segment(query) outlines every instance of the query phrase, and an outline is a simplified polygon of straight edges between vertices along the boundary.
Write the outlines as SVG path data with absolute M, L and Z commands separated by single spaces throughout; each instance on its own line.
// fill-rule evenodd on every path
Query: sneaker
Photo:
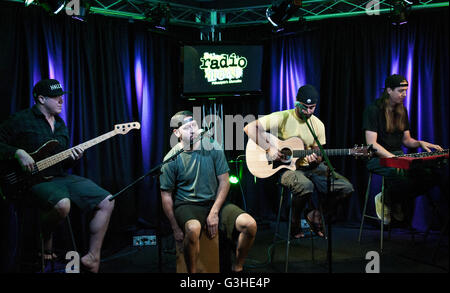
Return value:
M 375 205 L 377 217 L 381 220 L 382 218 L 382 214 L 383 206 L 381 202 L 381 192 L 375 196 Z M 389 209 L 385 204 L 384 207 L 384 224 L 387 225 L 389 224 L 391 220 L 390 217 L 390 213 Z

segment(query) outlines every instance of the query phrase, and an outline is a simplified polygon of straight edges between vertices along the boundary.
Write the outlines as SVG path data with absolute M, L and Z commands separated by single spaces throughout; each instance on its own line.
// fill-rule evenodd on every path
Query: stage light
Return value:
M 58 13 L 65 7 L 66 1 L 62 0 L 54 0 L 52 1 L 48 1 L 52 10 L 53 14 L 57 14 Z
M 279 28 L 281 26 L 291 18 L 294 14 L 302 5 L 302 1 L 296 0 L 281 0 L 275 2 L 266 9 L 266 16 L 268 20 L 275 28 Z
M 393 11 L 390 17 L 392 25 L 397 25 L 399 26 L 407 23 L 407 17 L 411 8 L 413 1 L 401 0 L 396 0 L 392 1 L 392 9 Z
M 238 177 L 234 175 L 230 175 L 229 180 L 229 181 L 231 184 L 235 184 L 239 183 L 239 179 Z
M 66 3 L 66 1 L 64 0 L 40 0 L 39 2 L 42 7 L 49 12 L 53 14 L 57 14 L 65 7 Z
M 35 1 L 33 0 L 25 0 L 24 2 L 26 7 L 27 7 L 33 3 Z
M 80 0 L 80 4 L 78 14 L 76 14 L 72 15 L 72 18 L 76 20 L 78 20 L 84 22 L 86 21 L 91 7 L 91 1 L 89 0 Z
M 167 30 L 167 25 L 169 24 L 170 18 L 170 7 L 169 5 L 165 5 L 157 4 L 159 5 L 148 10 L 145 14 L 145 20 L 149 22 L 151 24 L 152 28 L 155 28 L 161 30 Z
M 420 3 L 420 0 L 404 0 L 402 1 L 409 5 L 416 5 Z

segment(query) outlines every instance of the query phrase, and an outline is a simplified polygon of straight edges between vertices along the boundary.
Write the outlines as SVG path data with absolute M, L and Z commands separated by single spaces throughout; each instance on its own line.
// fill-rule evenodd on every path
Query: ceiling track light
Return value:
M 155 28 L 161 30 L 166 30 L 170 20 L 170 6 L 168 5 L 164 5 L 158 4 L 158 6 L 156 6 L 148 10 L 145 14 L 145 20 L 149 22 Z
M 27 7 L 33 3 L 35 1 L 33 0 L 25 0 L 24 3 L 26 7 Z
M 280 0 L 278 1 L 274 1 L 274 3 L 266 9 L 266 17 L 273 26 L 278 29 L 284 24 L 301 8 L 302 4 L 302 0 Z
M 39 0 L 40 6 L 50 13 L 54 14 L 58 14 L 61 10 L 63 10 L 66 4 L 66 1 L 64 0 Z
M 394 25 L 398 26 L 403 25 L 407 23 L 407 18 L 409 14 L 412 4 L 415 1 L 401 0 L 395 0 L 393 1 L 392 2 L 392 12 L 390 17 L 391 19 L 391 23 Z

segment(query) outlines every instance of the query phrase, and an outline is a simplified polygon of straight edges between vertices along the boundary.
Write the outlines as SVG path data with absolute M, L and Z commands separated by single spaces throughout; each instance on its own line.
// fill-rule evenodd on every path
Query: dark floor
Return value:
M 380 273 L 448 273 L 449 263 L 448 234 L 443 238 L 439 247 L 440 231 L 433 231 L 426 235 L 422 233 L 415 234 L 413 238 L 407 229 L 393 228 L 389 239 L 386 231 L 383 252 L 380 256 Z M 359 224 L 337 223 L 332 225 L 332 273 L 364 273 L 369 260 L 365 260 L 368 251 L 379 251 L 380 247 L 379 237 L 380 233 L 378 229 L 370 225 L 363 231 L 362 244 L 358 243 Z M 106 273 L 175 273 L 175 258 L 172 237 L 162 238 L 162 245 L 161 272 L 158 266 L 158 251 L 156 246 L 149 246 L 141 248 L 128 247 L 102 260 L 101 272 Z M 248 272 L 271 273 L 281 273 L 285 271 L 285 241 L 279 241 L 273 246 L 274 223 L 260 226 L 254 245 L 248 255 L 245 268 Z M 314 236 L 314 261 L 312 261 L 311 246 L 311 239 L 307 235 L 308 238 L 292 241 L 289 253 L 288 273 L 328 273 L 327 248 L 328 241 Z M 286 228 L 286 223 L 282 224 L 281 233 L 285 234 Z M 268 254 L 275 248 L 273 260 Z

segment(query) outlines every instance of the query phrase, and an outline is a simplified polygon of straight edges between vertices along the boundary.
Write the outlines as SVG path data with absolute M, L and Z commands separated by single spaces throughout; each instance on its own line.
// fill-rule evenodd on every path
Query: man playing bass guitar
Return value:
M 100 262 L 100 251 L 114 205 L 114 201 L 109 201 L 110 193 L 86 178 L 65 173 L 65 169 L 71 166 L 74 161 L 81 158 L 84 150 L 78 146 L 71 150 L 72 154 L 68 159 L 41 172 L 49 180 L 31 186 L 28 196 L 42 211 L 42 225 L 45 255 L 45 259 L 53 259 L 57 257 L 52 251 L 52 232 L 58 223 L 68 215 L 72 202 L 83 210 L 94 210 L 94 215 L 89 225 L 91 235 L 88 253 L 81 258 L 81 267 L 90 272 L 98 273 Z M 68 149 L 70 140 L 68 130 L 64 122 L 59 116 L 62 110 L 64 92 L 59 81 L 52 79 L 45 79 L 38 82 L 33 89 L 34 106 L 16 113 L 0 125 L 0 161 L 16 160 L 24 172 L 33 173 L 36 168 L 36 162 L 30 154 L 48 142 L 56 140 L 59 144 L 58 148 L 53 150 L 54 154 L 63 150 Z

